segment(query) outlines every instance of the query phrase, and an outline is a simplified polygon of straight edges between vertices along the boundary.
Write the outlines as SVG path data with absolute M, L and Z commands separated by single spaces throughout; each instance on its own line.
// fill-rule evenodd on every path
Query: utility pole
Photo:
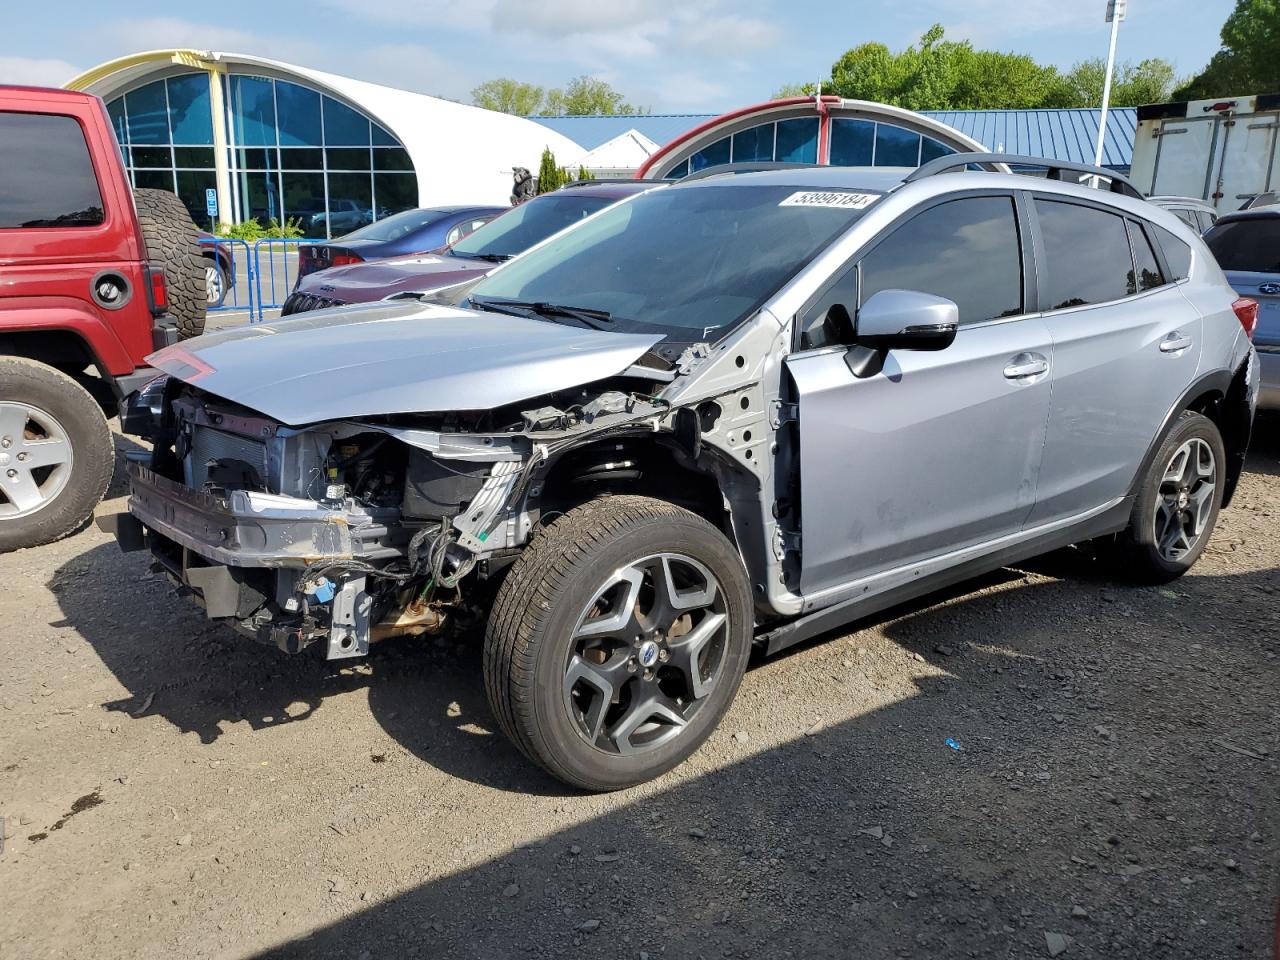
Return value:
M 1108 54 L 1095 157 L 1095 166 L 1101 166 L 1103 157 L 1113 73 L 1114 69 L 1119 23 L 1125 19 L 1127 0 L 1108 0 L 1106 22 L 1111 24 L 1109 52 Z

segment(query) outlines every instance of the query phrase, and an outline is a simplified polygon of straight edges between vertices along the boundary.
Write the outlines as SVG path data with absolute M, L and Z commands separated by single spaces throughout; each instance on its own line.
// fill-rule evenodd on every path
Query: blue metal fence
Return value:
M 311 238 L 267 238 L 254 242 L 253 247 L 253 269 L 256 280 L 256 317 L 251 315 L 251 322 L 264 320 L 264 310 L 280 308 L 292 290 L 297 274 L 297 248 L 303 245 L 325 244 L 327 240 Z
M 216 288 L 209 290 L 208 312 L 233 311 L 247 311 L 249 323 L 264 321 L 266 310 L 280 308 L 292 290 L 297 274 L 297 248 L 302 245 L 326 243 L 321 239 L 299 238 L 268 238 L 249 243 L 243 240 L 209 236 L 200 240 L 207 253 L 208 265 L 220 268 L 225 292 L 220 299 L 216 299 Z
M 206 276 L 207 311 L 248 311 L 251 319 L 254 315 L 257 291 L 253 269 L 252 251 L 248 243 L 242 240 L 217 237 L 210 237 L 199 240 L 206 260 L 206 270 L 213 268 L 219 272 L 218 276 L 210 275 Z

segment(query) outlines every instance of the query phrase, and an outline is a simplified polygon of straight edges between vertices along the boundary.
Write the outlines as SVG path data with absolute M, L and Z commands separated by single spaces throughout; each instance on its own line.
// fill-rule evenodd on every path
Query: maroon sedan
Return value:
M 629 196 L 655 187 L 650 181 L 585 181 L 536 197 L 493 220 L 441 251 L 330 268 L 304 277 L 282 307 L 282 316 L 351 303 L 374 301 L 401 294 L 425 293 L 479 279 L 498 265 L 599 210 Z

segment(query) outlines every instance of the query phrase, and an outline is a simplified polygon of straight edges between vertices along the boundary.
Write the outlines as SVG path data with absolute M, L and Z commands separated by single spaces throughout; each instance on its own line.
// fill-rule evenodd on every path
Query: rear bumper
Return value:
M 1260 366 L 1260 390 L 1258 402 L 1258 410 L 1280 410 L 1280 347 L 1261 346 L 1256 348 Z

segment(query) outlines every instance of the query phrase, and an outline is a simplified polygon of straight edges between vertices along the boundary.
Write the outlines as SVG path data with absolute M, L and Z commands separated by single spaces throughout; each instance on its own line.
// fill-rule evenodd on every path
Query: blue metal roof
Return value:
M 984 144 L 989 150 L 1066 161 L 1094 163 L 1100 109 L 1047 109 L 1034 110 L 925 111 L 926 115 L 949 125 Z M 1128 168 L 1131 164 L 1136 133 L 1137 111 L 1133 107 L 1109 110 L 1103 161 L 1103 166 Z
M 1049 159 L 1093 163 L 1099 109 L 1047 109 L 1036 110 L 925 111 L 926 115 L 948 124 L 984 144 L 989 150 L 1045 157 Z M 590 150 L 633 128 L 661 145 L 697 126 L 715 118 L 716 114 L 652 114 L 648 115 L 530 117 Z M 1128 168 L 1131 164 L 1137 120 L 1136 108 L 1110 110 L 1103 164 L 1110 167 Z

